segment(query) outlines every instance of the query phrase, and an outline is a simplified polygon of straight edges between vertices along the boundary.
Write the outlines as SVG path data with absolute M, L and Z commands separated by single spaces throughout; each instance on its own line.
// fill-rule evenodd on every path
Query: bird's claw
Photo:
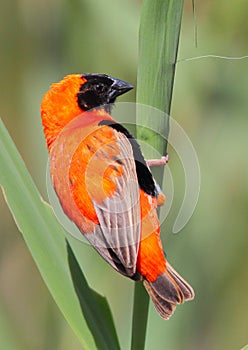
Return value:
M 147 166 L 151 167 L 156 166 L 163 166 L 167 164 L 169 160 L 169 156 L 167 153 L 166 156 L 163 156 L 159 159 L 154 159 L 146 160 L 146 162 Z

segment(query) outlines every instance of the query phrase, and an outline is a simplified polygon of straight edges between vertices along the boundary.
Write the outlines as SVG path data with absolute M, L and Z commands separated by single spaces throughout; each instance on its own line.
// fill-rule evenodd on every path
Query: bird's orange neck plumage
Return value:
M 78 115 L 82 113 L 82 111 L 79 107 L 77 101 L 77 97 L 74 91 L 79 91 L 80 87 L 85 81 L 80 74 L 74 74 L 66 77 L 60 82 L 52 85 L 50 90 L 46 93 L 42 101 L 41 106 L 41 115 L 48 148 L 50 150 L 52 144 L 55 140 L 58 135 L 68 123 Z
M 44 132 L 46 137 L 47 146 L 50 152 L 51 147 L 58 135 L 62 132 L 63 128 L 67 125 L 76 117 L 83 113 L 81 109 L 78 104 L 77 97 L 77 92 L 79 92 L 81 85 L 86 81 L 81 74 L 73 74 L 67 76 L 61 81 L 52 85 L 50 90 L 46 93 L 42 101 L 41 106 L 41 111 L 42 123 L 44 128 Z M 108 113 L 104 110 L 99 110 L 95 112 L 101 115 L 102 119 L 111 119 Z
M 80 90 L 80 88 L 87 80 L 80 74 L 70 74 L 58 83 L 52 84 L 50 89 L 44 96 L 41 105 L 41 116 L 48 149 L 50 150 L 56 138 L 70 122 L 83 113 L 87 113 L 87 118 L 85 118 L 85 125 L 90 124 L 90 115 L 92 118 L 92 112 L 93 110 L 95 120 L 102 120 L 106 119 L 114 121 L 104 108 L 92 110 L 88 112 L 83 111 L 78 104 L 78 99 L 77 95 Z M 82 128 L 82 119 L 80 122 Z

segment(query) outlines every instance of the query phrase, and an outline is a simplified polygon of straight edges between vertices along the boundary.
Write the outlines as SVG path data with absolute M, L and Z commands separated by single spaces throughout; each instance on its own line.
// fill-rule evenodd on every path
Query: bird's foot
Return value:
M 146 162 L 149 167 L 158 166 L 163 166 L 167 164 L 169 160 L 169 156 L 167 153 L 166 156 L 163 156 L 159 159 L 154 159 L 146 160 Z

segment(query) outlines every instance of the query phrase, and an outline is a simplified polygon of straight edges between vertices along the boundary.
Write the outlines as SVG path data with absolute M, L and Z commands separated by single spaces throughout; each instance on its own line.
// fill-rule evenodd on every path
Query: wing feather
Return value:
M 78 227 L 82 233 L 109 264 L 121 273 L 132 278 L 138 279 L 139 275 L 136 271 L 136 264 L 139 246 L 141 230 L 140 217 L 140 195 L 135 163 L 132 147 L 128 138 L 124 133 L 106 125 L 99 126 L 99 122 L 85 124 L 85 113 L 69 124 L 57 138 L 50 152 L 50 168 L 53 184 L 63 209 L 66 214 Z
M 115 147 L 111 143 L 103 146 L 101 149 L 101 160 L 105 158 L 105 166 L 110 166 L 114 167 L 116 162 L 122 169 L 121 176 L 114 177 L 109 175 L 111 181 L 114 181 L 115 187 L 115 191 L 111 196 L 107 196 L 103 201 L 99 202 L 93 199 L 94 207 L 99 221 L 100 227 L 96 228 L 93 234 L 87 234 L 86 236 L 98 251 L 110 264 L 120 272 L 130 277 L 136 273 L 136 265 L 140 239 L 140 235 L 141 229 L 140 224 L 140 214 L 139 187 L 136 172 L 136 168 L 131 145 L 127 137 L 123 134 L 113 129 L 119 154 L 109 158 L 109 147 Z M 96 151 L 95 157 L 98 156 Z

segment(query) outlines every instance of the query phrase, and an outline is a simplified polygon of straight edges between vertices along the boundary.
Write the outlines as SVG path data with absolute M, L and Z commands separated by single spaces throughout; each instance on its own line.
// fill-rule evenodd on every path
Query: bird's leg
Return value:
M 169 160 L 169 156 L 167 153 L 166 156 L 163 156 L 159 159 L 154 159 L 146 160 L 146 163 L 148 167 L 159 166 L 163 166 L 167 164 Z
M 169 160 L 169 156 L 167 153 L 166 156 L 162 156 L 160 159 L 156 159 L 146 160 L 146 163 L 148 167 L 159 166 L 163 166 L 167 164 Z M 156 194 L 157 200 L 157 206 L 161 206 L 164 205 L 166 198 L 161 189 L 159 185 L 157 184 L 156 183 L 156 188 L 157 196 Z

